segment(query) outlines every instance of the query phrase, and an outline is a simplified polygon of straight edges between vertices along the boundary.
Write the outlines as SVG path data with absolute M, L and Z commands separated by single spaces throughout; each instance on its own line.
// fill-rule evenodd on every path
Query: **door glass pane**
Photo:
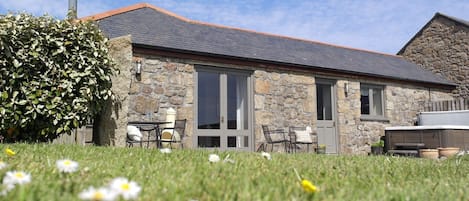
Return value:
M 227 74 L 227 79 L 227 128 L 237 130 L 248 130 L 248 117 L 247 96 L 247 76 L 231 74 Z
M 231 148 L 237 147 L 242 148 L 240 147 L 244 147 L 244 148 L 249 146 L 249 137 L 247 136 L 228 136 L 227 139 L 227 147 L 233 147 Z
M 218 73 L 204 72 L 199 72 L 198 75 L 198 129 L 220 129 L 220 77 Z
M 373 109 L 375 112 L 374 116 L 375 115 L 383 115 L 383 113 L 382 108 L 383 110 L 382 103 L 382 95 L 381 90 L 377 88 L 373 88 Z
M 332 120 L 332 89 L 331 85 L 325 84 L 317 84 L 317 119 L 320 120 Z
M 317 119 L 319 120 L 323 120 L 324 118 L 323 103 L 324 105 L 323 100 L 322 86 L 321 88 L 319 84 L 317 86 L 316 92 L 317 90 Z
M 237 143 L 236 136 L 228 136 L 227 143 L 227 147 L 237 147 Z
M 198 136 L 198 147 L 220 147 L 220 136 Z
M 331 85 L 324 85 L 323 94 L 324 92 L 323 99 L 324 97 L 323 103 L 324 101 L 324 108 L 325 120 L 332 120 L 332 96 Z
M 361 100 L 360 98 L 361 104 L 361 114 L 370 114 L 369 107 L 369 89 L 368 87 L 364 87 L 362 86 L 360 90 L 361 96 Z

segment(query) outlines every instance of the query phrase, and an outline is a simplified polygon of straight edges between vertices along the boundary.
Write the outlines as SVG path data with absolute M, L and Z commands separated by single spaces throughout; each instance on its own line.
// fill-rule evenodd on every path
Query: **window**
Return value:
M 384 118 L 384 101 L 383 96 L 384 86 L 374 85 L 361 84 L 360 88 L 361 98 L 361 113 L 362 117 L 380 118 Z

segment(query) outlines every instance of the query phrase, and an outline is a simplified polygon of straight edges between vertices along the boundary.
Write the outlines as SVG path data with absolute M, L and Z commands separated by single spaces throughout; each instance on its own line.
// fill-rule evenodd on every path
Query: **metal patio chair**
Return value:
M 133 144 L 139 144 L 142 148 L 144 143 L 147 143 L 146 147 L 149 148 L 151 142 L 157 142 L 157 135 L 158 129 L 156 126 L 140 125 L 129 125 L 127 131 L 127 136 L 126 141 L 127 147 L 133 147 Z M 141 133 L 139 139 L 135 139 L 130 132 L 136 132 L 134 131 L 129 130 L 129 126 L 134 126 Z
M 163 129 L 161 136 L 158 143 L 160 146 L 164 144 L 162 143 L 169 144 L 170 149 L 171 147 L 172 149 L 172 144 L 175 143 L 179 143 L 182 149 L 183 147 L 183 140 L 185 136 L 185 130 L 187 119 L 182 119 L 184 120 L 175 120 L 174 125 L 174 127 L 166 128 Z
M 285 152 L 288 152 L 288 147 L 289 141 L 286 137 L 286 132 L 282 129 L 280 129 L 270 130 L 268 126 L 266 125 L 262 125 L 263 133 L 267 144 L 271 144 L 271 153 L 273 150 L 274 144 L 282 144 L 283 142 L 284 146 Z
M 302 127 L 290 126 L 289 129 L 289 134 L 291 146 L 295 153 L 300 144 L 301 145 L 306 145 L 307 147 L 307 152 L 309 152 L 309 149 L 310 145 L 312 146 L 314 151 L 316 151 L 318 147 L 318 140 L 317 136 L 315 132 L 311 132 L 306 129 L 306 127 Z

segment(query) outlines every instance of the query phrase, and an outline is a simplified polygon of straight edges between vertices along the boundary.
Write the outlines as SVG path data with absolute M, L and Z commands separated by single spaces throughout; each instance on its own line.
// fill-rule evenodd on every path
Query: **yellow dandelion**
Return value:
M 315 193 L 319 191 L 319 189 L 310 181 L 306 179 L 302 179 L 295 168 L 293 168 L 295 173 L 297 177 L 299 182 L 300 182 L 302 187 L 306 192 L 314 194 Z
M 316 193 L 318 190 L 318 188 L 311 182 L 305 179 L 304 178 L 301 182 L 301 184 L 303 188 L 306 192 L 312 193 Z
M 16 156 L 15 155 L 16 153 L 11 149 L 10 148 L 6 148 L 5 150 L 5 154 L 10 157 Z

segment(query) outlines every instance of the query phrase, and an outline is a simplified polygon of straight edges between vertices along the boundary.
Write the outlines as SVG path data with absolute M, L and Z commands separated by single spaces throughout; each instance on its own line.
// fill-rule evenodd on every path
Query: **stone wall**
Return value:
M 360 84 L 362 80 L 337 78 L 335 94 L 337 105 L 337 133 L 339 141 L 339 153 L 346 154 L 367 154 L 370 150 L 370 144 L 379 140 L 380 136 L 384 136 L 384 128 L 388 126 L 397 126 L 412 125 L 416 118 L 416 114 L 420 111 L 421 103 L 430 99 L 435 100 L 450 98 L 450 94 L 443 91 L 430 90 L 426 88 L 392 83 L 383 83 L 378 80 L 368 80 L 364 82 L 382 84 L 385 88 L 386 121 L 367 121 L 360 119 Z M 128 99 L 128 121 L 141 121 L 150 120 L 148 113 L 152 113 L 152 120 L 165 120 L 166 110 L 171 107 L 177 109 L 177 119 L 187 118 L 187 125 L 185 143 L 186 148 L 193 147 L 192 138 L 194 131 L 194 77 L 195 73 L 194 64 L 201 62 L 190 60 L 178 59 L 139 54 L 133 54 L 133 61 L 142 60 L 143 71 L 140 76 L 136 76 L 134 67 L 131 68 L 130 87 Z M 254 94 L 254 128 L 256 147 L 264 140 L 261 125 L 268 125 L 274 128 L 287 128 L 292 125 L 303 126 L 311 125 L 314 131 L 316 127 L 316 99 L 315 74 L 311 73 L 249 67 L 223 64 L 219 65 L 215 63 L 208 65 L 252 70 L 253 88 Z M 346 95 L 345 84 L 349 85 Z
M 130 36 L 125 36 L 114 38 L 109 41 L 109 46 L 110 54 L 116 63 L 116 67 L 120 72 L 120 73 L 112 77 L 112 90 L 117 98 L 114 102 L 108 101 L 106 107 L 100 115 L 95 120 L 93 130 L 93 141 L 98 145 L 102 145 L 125 146 L 126 135 L 127 131 L 127 118 L 129 101 L 127 97 L 129 93 L 130 83 L 130 71 L 132 67 L 132 50 L 131 37 Z
M 261 125 L 267 125 L 273 129 L 277 129 L 282 128 L 287 130 L 289 125 L 302 126 L 315 125 L 316 117 L 316 101 L 315 80 L 312 75 L 307 75 L 290 72 L 271 72 L 263 70 L 256 70 L 254 74 L 254 88 L 255 132 L 257 145 L 264 141 Z
M 378 141 L 380 137 L 385 135 L 384 128 L 392 126 L 412 126 L 417 120 L 417 115 L 423 108 L 423 103 L 431 99 L 451 99 L 451 94 L 446 91 L 430 90 L 428 88 L 397 84 L 372 81 L 371 82 L 385 86 L 384 90 L 385 108 L 385 114 L 386 120 L 365 120 L 360 118 L 360 82 L 368 83 L 367 80 L 337 80 L 337 97 L 338 128 L 340 147 L 340 153 L 347 154 L 365 154 L 369 153 L 371 144 Z M 348 86 L 347 96 L 345 96 L 344 85 L 346 82 Z
M 133 54 L 134 66 L 136 61 L 141 60 L 143 70 L 140 75 L 136 75 L 135 68 L 131 70 L 131 80 L 129 96 L 128 95 L 129 102 L 128 117 L 129 121 L 165 121 L 166 117 L 166 110 L 173 107 L 176 111 L 176 119 L 187 119 L 185 132 L 186 136 L 184 142 L 187 147 L 191 147 L 191 138 L 193 131 L 193 125 L 194 77 L 194 66 L 185 62 L 184 60 L 173 59 L 141 54 Z
M 166 110 L 170 107 L 177 109 L 177 119 L 187 118 L 187 125 L 185 143 L 185 147 L 192 147 L 193 122 L 194 120 L 193 111 L 194 107 L 194 66 L 192 60 L 173 59 L 141 54 L 134 54 L 134 61 L 141 60 L 143 68 L 141 75 L 137 76 L 134 69 L 131 70 L 132 73 L 129 97 L 129 111 L 128 115 L 129 121 L 148 121 L 150 117 L 147 113 L 151 113 L 152 119 L 161 121 L 165 120 Z M 253 75 L 254 91 L 255 142 L 258 144 L 263 140 L 261 125 L 264 124 L 277 128 L 286 128 L 290 125 L 314 125 L 316 116 L 314 77 L 301 74 L 293 74 L 285 72 L 269 72 L 262 70 L 251 68 L 248 70 L 255 70 Z M 234 68 L 241 68 L 238 66 L 231 66 Z
M 452 81 L 458 84 L 457 88 L 453 91 L 454 97 L 460 97 L 469 98 L 469 27 L 460 24 L 441 16 L 436 16 L 422 32 L 412 40 L 400 55 L 430 71 L 443 76 Z
M 336 84 L 337 92 L 336 96 L 337 102 L 337 128 L 339 144 L 339 153 L 354 153 L 358 151 L 363 151 L 362 146 L 369 141 L 369 137 L 358 130 L 358 129 L 362 128 L 360 118 L 361 107 L 360 102 L 360 83 L 355 80 L 338 80 Z M 348 87 L 347 96 L 345 93 L 345 83 Z

